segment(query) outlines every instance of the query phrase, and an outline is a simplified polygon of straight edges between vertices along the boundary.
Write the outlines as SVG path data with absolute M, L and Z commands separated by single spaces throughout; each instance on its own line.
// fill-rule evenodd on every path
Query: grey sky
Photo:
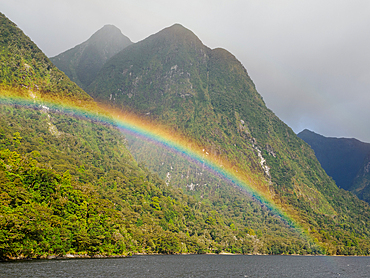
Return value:
M 51 0 L 0 0 L 0 11 L 14 22 L 49 56 L 54 56 L 84 41 L 105 24 L 113 24 L 134 42 L 141 40 L 154 33 L 175 23 L 179 23 L 192 30 L 209 48 L 222 47 L 230 51 L 243 63 L 269 108 L 273 111 L 296 132 L 308 128 L 325 136 L 354 137 L 370 143 L 370 108 L 370 1 L 366 0 L 289 0 L 188 0 L 184 1 L 166 0 Z

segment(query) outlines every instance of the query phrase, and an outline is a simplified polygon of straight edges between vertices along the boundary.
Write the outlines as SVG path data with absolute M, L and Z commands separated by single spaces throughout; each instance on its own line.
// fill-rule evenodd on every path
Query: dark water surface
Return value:
M 129 258 L 91 259 L 51 260 L 43 260 L 8 262 L 0 262 L 0 277 L 370 277 L 370 257 L 357 257 L 295 256 L 253 256 L 231 255 L 142 255 Z

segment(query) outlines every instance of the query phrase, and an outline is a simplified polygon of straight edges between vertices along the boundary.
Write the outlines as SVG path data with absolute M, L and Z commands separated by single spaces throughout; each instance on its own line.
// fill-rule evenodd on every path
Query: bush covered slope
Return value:
M 36 45 L 12 22 L 0 13 L 0 86 L 7 87 L 13 91 L 16 89 L 23 89 L 23 94 L 28 94 L 34 97 L 39 94 L 45 94 L 54 98 L 73 98 L 74 101 L 91 101 L 91 97 L 87 94 L 74 83 L 70 81 L 66 75 L 55 67 Z
M 309 243 L 286 224 L 251 200 L 238 199 L 224 208 L 231 217 L 227 218 L 212 209 L 208 203 L 184 194 L 182 190 L 168 186 L 155 175 L 140 167 L 133 159 L 126 149 L 125 140 L 119 131 L 111 127 L 41 110 L 27 109 L 2 106 L 0 113 L 1 186 L 2 190 L 0 231 L 1 235 L 2 256 L 43 256 L 47 254 L 81 253 L 98 254 L 125 254 L 135 252 L 160 253 L 201 252 L 218 252 L 225 251 L 241 253 L 302 253 L 321 252 L 313 243 Z
M 288 212 L 293 218 L 307 229 L 313 238 L 322 243 L 329 254 L 339 254 L 355 252 L 367 252 L 369 229 L 369 207 L 351 194 L 338 188 L 321 167 L 310 147 L 295 135 L 291 129 L 274 115 L 265 105 L 243 65 L 230 53 L 222 49 L 209 49 L 190 31 L 177 24 L 124 49 L 107 62 L 87 90 L 95 99 L 165 124 L 184 136 L 191 138 L 211 156 L 222 158 L 232 164 L 233 168 L 250 180 L 250 185 L 270 196 L 281 209 Z M 216 191 L 219 186 L 212 178 L 207 180 L 197 178 L 194 172 L 192 181 L 185 173 L 186 165 L 172 167 L 169 156 L 165 156 L 149 146 L 138 143 L 133 140 L 130 148 L 134 156 L 147 162 L 149 168 L 157 170 L 164 179 L 171 173 L 171 178 L 190 191 L 189 185 L 194 184 L 208 185 L 198 186 L 197 191 Z M 230 186 L 224 185 L 222 198 L 229 198 Z M 210 203 L 217 207 L 217 198 L 208 193 Z M 166 167 L 158 167 L 158 161 L 168 161 Z
M 212 195 L 219 196 L 218 205 L 211 204 L 199 196 L 192 197 L 184 193 L 182 189 L 170 186 L 134 160 L 126 147 L 126 140 L 118 129 L 111 126 L 61 112 L 62 108 L 54 111 L 48 107 L 46 100 L 57 103 L 87 107 L 96 107 L 95 102 L 62 73 L 54 67 L 37 46 L 2 14 L 0 38 L 2 42 L 0 99 L 21 95 L 32 107 L 25 107 L 15 100 L 11 105 L 0 102 L 0 255 L 2 259 L 13 257 L 44 257 L 48 255 L 74 254 L 125 255 L 136 252 L 157 253 L 187 253 L 222 252 L 281 254 L 279 253 L 318 253 L 322 251 L 315 243 L 303 237 L 278 217 L 247 196 L 239 197 L 239 190 L 234 188 L 228 199 L 222 197 L 224 188 Z

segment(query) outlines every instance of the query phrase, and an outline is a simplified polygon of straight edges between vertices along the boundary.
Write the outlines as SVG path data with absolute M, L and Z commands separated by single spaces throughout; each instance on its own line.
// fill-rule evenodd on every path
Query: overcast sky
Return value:
M 210 48 L 222 47 L 234 54 L 246 68 L 268 107 L 297 133 L 306 128 L 326 136 L 345 137 L 353 137 L 370 143 L 370 0 L 364 0 L 186 0 L 180 1 L 172 0 L 0 0 L 0 11 L 19 26 L 50 58 L 86 40 L 96 31 L 106 24 L 114 24 L 135 43 L 175 23 L 179 23 L 191 30 Z

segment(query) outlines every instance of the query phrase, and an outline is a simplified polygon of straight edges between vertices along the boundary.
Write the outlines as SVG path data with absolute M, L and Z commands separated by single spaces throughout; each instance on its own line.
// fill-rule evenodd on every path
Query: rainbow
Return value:
M 126 113 L 110 107 L 99 106 L 87 108 L 80 107 L 73 104 L 61 104 L 20 97 L 0 96 L 0 104 L 4 105 L 21 106 L 26 108 L 41 109 L 70 115 L 74 117 L 91 120 L 117 127 L 125 133 L 150 141 L 182 156 L 188 160 L 201 166 L 207 169 L 212 173 L 227 182 L 233 184 L 248 194 L 263 205 L 267 207 L 270 211 L 281 219 L 300 234 L 305 240 L 312 244 L 315 244 L 311 235 L 296 221 L 284 211 L 276 205 L 272 199 L 256 187 L 251 186 L 248 182 L 246 177 L 242 175 L 225 161 L 204 154 L 204 149 L 199 146 L 190 140 L 177 135 L 164 126 L 149 121 L 132 114 Z

